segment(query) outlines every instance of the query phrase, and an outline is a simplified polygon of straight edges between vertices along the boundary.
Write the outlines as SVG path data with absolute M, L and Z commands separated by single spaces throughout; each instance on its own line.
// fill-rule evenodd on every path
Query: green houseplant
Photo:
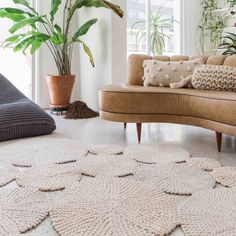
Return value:
M 164 29 L 172 29 L 173 31 L 173 22 L 175 22 L 171 19 L 166 19 L 161 11 L 162 7 L 161 6 L 157 12 L 158 13 L 153 13 L 151 16 L 151 51 L 153 55 L 162 55 L 165 49 L 165 39 L 170 37 L 168 35 L 164 33 Z M 146 36 L 146 22 L 147 21 L 143 20 L 137 22 L 132 25 L 132 33 L 136 27 L 140 27 L 136 35 L 136 43 L 139 44 Z
M 24 52 L 29 51 L 33 54 L 45 43 L 54 59 L 59 74 L 55 76 L 47 76 L 52 107 L 60 108 L 67 107 L 69 104 L 75 77 L 71 72 L 71 65 L 74 45 L 79 43 L 83 45 L 83 49 L 88 56 L 93 67 L 94 65 L 94 60 L 91 52 L 86 43 L 80 37 L 87 34 L 90 28 L 97 22 L 98 18 L 91 19 L 78 28 L 75 32 L 72 32 L 72 25 L 73 17 L 77 14 L 80 9 L 89 7 L 104 8 L 110 9 L 119 16 L 122 17 L 123 13 L 122 9 L 118 6 L 108 1 L 104 0 L 51 0 L 51 8 L 49 13 L 44 15 L 40 14 L 27 0 L 13 0 L 11 1 L 20 7 L 18 8 L 12 8 L 10 7 L 0 8 L 0 17 L 10 19 L 14 24 L 9 30 L 11 36 L 4 41 L 3 46 L 6 47 L 12 47 L 15 52 L 21 51 Z M 56 16 L 59 12 L 61 7 L 62 25 L 58 24 L 56 20 Z M 24 29 L 24 33 L 22 33 L 22 29 Z
M 234 7 L 236 4 L 236 0 L 227 0 L 227 3 L 230 4 L 230 7 Z
M 202 0 L 201 4 L 202 8 L 202 12 L 201 21 L 199 25 L 198 26 L 198 32 L 197 30 L 199 38 L 196 40 L 196 44 L 198 49 L 198 53 L 203 55 L 210 54 L 216 54 L 221 43 L 221 41 L 224 30 L 228 25 L 230 19 L 232 19 L 235 14 L 236 13 L 230 9 L 235 6 L 236 2 L 236 0 L 226 0 L 226 8 L 224 9 L 219 8 L 219 0 Z
M 220 44 L 220 49 L 222 49 L 225 51 L 221 54 L 226 55 L 232 55 L 236 54 L 236 34 L 234 33 L 227 32 L 225 36 L 223 37 L 222 38 L 223 41 L 221 45 Z

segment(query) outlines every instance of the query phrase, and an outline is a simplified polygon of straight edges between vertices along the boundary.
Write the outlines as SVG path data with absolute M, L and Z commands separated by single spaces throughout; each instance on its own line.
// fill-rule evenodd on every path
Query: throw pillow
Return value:
M 164 62 L 155 60 L 145 60 L 143 64 L 144 70 L 144 76 L 143 78 L 145 87 L 152 86 L 165 87 L 169 87 L 171 83 L 177 83 L 181 81 L 181 79 L 188 77 L 188 76 L 193 74 L 194 69 L 198 66 L 203 64 L 203 60 L 202 58 L 198 58 L 198 59 L 187 61 Z
M 234 67 L 225 66 L 207 65 L 204 65 L 197 67 L 193 74 L 192 80 L 192 84 L 195 89 L 211 90 L 222 91 L 231 91 L 236 92 L 236 68 Z

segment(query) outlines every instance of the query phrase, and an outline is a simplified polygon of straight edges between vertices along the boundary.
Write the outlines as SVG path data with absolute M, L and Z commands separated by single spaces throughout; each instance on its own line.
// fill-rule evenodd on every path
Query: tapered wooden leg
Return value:
M 125 121 L 124 125 L 124 129 L 128 128 L 127 127 L 127 123 Z
M 221 152 L 222 138 L 222 133 L 216 132 L 216 138 L 217 144 L 218 152 Z
M 141 135 L 142 127 L 142 123 L 136 123 L 137 133 L 138 137 L 138 141 L 140 144 L 141 140 Z

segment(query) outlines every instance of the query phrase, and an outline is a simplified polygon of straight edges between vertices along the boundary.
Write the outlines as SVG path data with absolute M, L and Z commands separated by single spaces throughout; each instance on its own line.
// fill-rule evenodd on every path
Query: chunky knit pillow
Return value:
M 231 91 L 236 92 L 236 68 L 227 66 L 206 65 L 202 65 L 202 66 L 197 67 L 194 72 L 192 78 L 192 84 L 195 89 L 211 90 L 224 91 Z
M 186 61 L 170 62 L 165 62 L 154 60 L 145 60 L 143 64 L 144 70 L 144 74 L 143 78 L 145 87 L 152 86 L 165 87 L 169 87 L 171 83 L 176 83 L 181 81 L 181 79 L 185 78 L 193 74 L 194 69 L 198 66 L 203 64 L 203 60 L 202 58 L 198 58 L 198 59 Z

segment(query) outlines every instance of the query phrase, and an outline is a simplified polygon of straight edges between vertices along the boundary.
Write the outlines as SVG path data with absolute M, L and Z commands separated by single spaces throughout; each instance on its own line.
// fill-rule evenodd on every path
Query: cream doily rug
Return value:
M 162 190 L 167 193 L 173 194 L 186 195 L 190 195 L 198 190 L 205 189 L 212 189 L 215 185 L 215 181 L 211 174 L 204 171 L 196 167 L 192 167 L 185 163 L 180 164 L 172 163 L 167 164 L 147 165 L 140 168 L 134 175 L 136 179 L 141 180 L 148 180 L 156 182 L 160 185 Z
M 124 156 L 130 158 L 134 159 L 139 162 L 144 163 L 150 164 L 163 163 L 175 162 L 178 163 L 187 161 L 190 157 L 190 153 L 186 150 L 182 148 L 176 146 L 166 145 L 149 145 L 135 145 L 131 146 L 128 146 L 124 151 Z
M 200 191 L 188 198 L 180 208 L 180 213 L 183 217 L 181 226 L 186 236 L 191 236 L 195 235 L 202 236 L 210 235 L 235 236 L 236 228 L 236 190 L 232 189 L 219 188 L 212 190 L 204 191 Z
M 13 236 L 20 234 L 18 233 L 23 233 L 35 227 L 43 221 L 47 217 L 48 213 L 48 206 L 44 194 L 35 190 L 32 188 L 17 188 L 19 189 L 4 191 L 0 189 L 0 235 Z
M 41 137 L 10 142 L 0 148 L 0 235 L 15 236 L 25 232 L 30 235 L 45 235 L 41 232 L 47 232 L 51 235 L 54 227 L 59 235 L 74 236 L 84 235 L 103 236 L 117 235 L 140 236 L 168 235 L 181 224 L 186 236 L 203 236 L 207 235 L 218 236 L 236 236 L 236 188 L 227 189 L 223 186 L 236 187 L 236 168 L 220 167 L 220 163 L 214 160 L 205 158 L 190 158 L 189 152 L 179 147 L 167 145 L 150 146 L 146 145 L 135 145 L 124 148 L 116 145 L 104 145 L 90 146 L 82 145 L 76 141 L 56 138 Z M 223 184 L 218 189 L 212 190 L 217 182 Z M 43 221 L 48 215 L 48 201 L 50 205 L 50 218 Z M 34 226 L 37 233 L 30 231 Z M 6 191 L 13 187 L 18 189 Z M 8 165 L 13 163 L 16 167 Z M 39 227 L 44 227 L 43 231 Z
M 215 178 L 216 182 L 217 182 L 227 187 L 236 187 L 236 167 L 221 167 L 213 170 L 212 175 Z
M 83 158 L 77 162 L 78 164 L 79 169 L 82 173 L 86 175 L 95 177 L 99 174 L 107 174 L 112 176 L 119 177 L 126 176 L 134 173 L 136 170 L 138 166 L 137 162 L 132 159 L 126 158 L 122 155 L 113 155 L 103 154 L 97 155 L 89 154 L 89 155 L 84 158 Z
M 51 191 L 62 190 L 66 187 L 74 184 L 79 182 L 81 178 L 81 174 L 78 168 L 75 164 L 71 165 L 72 164 L 67 164 L 65 165 L 55 165 L 43 166 L 28 168 L 24 170 L 19 174 L 17 175 L 16 180 L 19 186 L 25 187 L 26 186 L 32 186 L 36 188 L 41 191 Z
M 93 146 L 88 146 L 88 149 L 91 154 L 99 155 L 100 154 L 106 154 L 115 155 L 122 154 L 124 150 L 124 148 L 120 146 L 116 145 L 95 145 Z
M 190 166 L 194 166 L 202 169 L 206 171 L 211 171 L 215 168 L 221 167 L 221 164 L 216 160 L 208 158 L 190 158 L 187 162 Z
M 75 161 L 85 156 L 88 152 L 88 150 L 78 142 L 73 140 L 56 138 L 39 138 L 37 139 L 31 139 L 23 140 L 14 144 L 7 145 L 6 147 L 1 148 L 1 161 L 6 161 L 10 159 L 10 161 L 13 165 L 23 167 L 28 167 L 41 165 L 52 164 L 59 164 L 71 162 Z
M 12 166 L 3 164 L 1 162 L 0 169 L 0 187 L 2 187 L 10 183 L 15 180 L 16 176 L 19 172 L 20 171 L 16 168 Z
M 172 197 L 165 194 L 152 185 L 149 185 L 133 180 L 105 177 L 94 178 L 83 181 L 76 188 L 62 192 L 50 205 L 50 217 L 54 227 L 60 235 L 64 236 L 87 235 L 99 236 L 122 235 L 138 236 L 151 235 L 165 235 L 169 233 L 179 225 L 179 219 L 177 216 L 177 207 Z

